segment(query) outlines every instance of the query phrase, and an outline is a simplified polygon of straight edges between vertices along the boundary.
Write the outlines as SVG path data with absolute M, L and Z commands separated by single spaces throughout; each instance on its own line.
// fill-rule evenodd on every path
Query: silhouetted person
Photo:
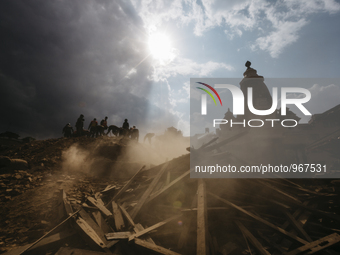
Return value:
M 122 126 L 123 129 L 129 130 L 129 126 L 128 119 L 125 119 L 125 120 Z
M 155 134 L 153 133 L 147 133 L 144 138 L 144 142 L 145 144 L 145 140 L 148 139 L 150 146 L 151 144 L 151 138 L 155 136 Z
M 78 119 L 77 118 L 76 127 L 77 135 L 80 136 L 83 134 L 84 124 L 85 118 L 84 120 L 84 116 L 82 113 Z
M 107 122 L 108 117 L 104 117 L 106 118 L 104 119 L 100 122 L 100 126 L 101 124 L 104 128 L 105 131 L 108 127 Z
M 71 125 L 70 124 L 69 122 L 63 129 L 62 132 L 64 135 L 64 137 L 72 137 L 72 135 L 74 131 Z
M 88 128 L 90 131 L 90 136 L 93 137 L 96 135 L 97 138 L 98 134 L 97 131 L 98 121 L 97 123 L 96 118 L 94 118 L 90 123 Z
M 132 140 L 137 140 L 138 143 L 139 139 L 139 130 L 135 127 L 137 126 L 133 126 L 133 127 L 130 131 L 130 135 Z

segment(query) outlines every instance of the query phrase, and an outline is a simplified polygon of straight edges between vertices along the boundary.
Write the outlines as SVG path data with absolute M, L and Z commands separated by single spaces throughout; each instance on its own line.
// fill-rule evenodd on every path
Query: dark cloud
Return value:
M 109 124 L 121 125 L 124 118 L 128 118 L 132 124 L 145 128 L 155 125 L 156 120 L 166 120 L 170 125 L 172 118 L 168 119 L 163 111 L 150 105 L 146 99 L 152 84 L 147 78 L 153 72 L 148 58 L 138 65 L 147 55 L 147 39 L 142 22 L 129 3 L 117 1 L 69 0 L 50 1 L 42 0 L 8 0 L 0 2 L 0 107 L 0 132 L 9 131 L 17 132 L 22 136 L 30 135 L 38 138 L 59 137 L 63 126 L 70 121 L 73 126 L 80 113 L 85 114 L 86 126 L 93 117 L 99 119 L 109 115 Z M 129 73 L 135 66 L 136 72 Z

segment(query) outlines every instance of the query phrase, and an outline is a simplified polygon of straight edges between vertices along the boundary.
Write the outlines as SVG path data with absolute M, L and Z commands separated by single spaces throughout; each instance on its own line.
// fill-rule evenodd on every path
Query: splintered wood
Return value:
M 334 189 L 329 182 L 322 180 L 301 180 L 271 179 L 190 179 L 189 154 L 148 169 L 144 166 L 138 169 L 131 178 L 120 183 L 113 182 L 105 188 L 87 195 L 82 206 L 70 202 L 65 191 L 61 190 L 58 196 L 58 205 L 55 210 L 62 226 L 55 229 L 35 242 L 19 248 L 6 254 L 16 255 L 25 253 L 34 254 L 46 254 L 49 248 L 54 250 L 47 254 L 115 254 L 119 255 L 128 254 L 206 255 L 215 254 L 229 255 L 250 254 L 272 255 L 287 254 L 291 255 L 314 254 L 340 254 L 340 210 L 338 206 L 338 189 Z M 81 238 L 86 245 L 72 248 L 72 243 Z M 227 142 L 211 145 L 217 149 Z M 207 146 L 199 150 L 204 151 Z M 56 243 L 61 246 L 55 248 Z M 70 224 L 64 224 L 67 220 Z

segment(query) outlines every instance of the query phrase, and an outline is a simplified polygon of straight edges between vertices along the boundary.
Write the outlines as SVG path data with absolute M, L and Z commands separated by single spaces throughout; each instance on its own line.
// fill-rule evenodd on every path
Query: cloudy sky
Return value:
M 54 0 L 2 0 L 0 4 L 0 132 L 11 131 L 24 136 L 32 136 L 40 139 L 60 137 L 63 126 L 69 122 L 74 126 L 77 118 L 81 113 L 85 115 L 85 127 L 95 116 L 99 121 L 107 115 L 109 124 L 120 126 L 127 117 L 131 125 L 135 125 L 143 132 L 163 132 L 166 127 L 173 126 L 183 131 L 185 135 L 189 135 L 189 100 L 190 78 L 211 77 L 241 78 L 245 68 L 244 63 L 249 59 L 258 73 L 266 78 L 339 78 L 340 40 L 340 2 L 333 0 L 285 0 L 280 1 L 244 0 L 215 1 L 211 0 L 140 0 Z M 309 85 L 315 105 L 311 113 L 320 113 L 340 103 L 340 86 L 335 83 L 316 84 Z

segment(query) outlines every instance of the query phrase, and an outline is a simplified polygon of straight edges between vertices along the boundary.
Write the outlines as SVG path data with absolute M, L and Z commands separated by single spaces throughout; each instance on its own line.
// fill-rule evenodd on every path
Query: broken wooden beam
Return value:
M 134 181 L 136 177 L 146 166 L 145 165 L 141 167 L 133 176 L 118 192 L 106 205 L 106 207 L 111 206 L 109 205 L 113 202 L 111 201 L 116 201 L 128 188 L 133 181 Z
M 293 227 L 297 232 L 298 233 L 306 240 L 310 242 L 312 242 L 313 241 L 303 228 L 300 222 L 297 221 L 290 212 L 286 211 L 285 212 L 285 213 L 288 219 Z
M 240 221 L 236 220 L 235 222 L 240 229 L 241 231 L 246 237 L 254 246 L 260 254 L 265 255 L 270 255 L 270 254 L 262 245 L 257 239 Z
M 179 253 L 175 252 L 172 251 L 163 247 L 153 244 L 150 243 L 141 239 L 137 238 L 135 238 L 134 241 L 135 244 L 142 247 L 157 253 L 167 255 L 180 255 Z
M 102 215 L 100 211 L 97 210 L 97 211 L 92 212 L 92 215 L 98 225 L 103 231 L 104 233 L 108 233 L 113 231 L 112 230 L 111 227 L 107 224 Z
M 101 240 L 105 245 L 107 247 L 111 247 L 117 243 L 118 242 L 108 242 L 105 237 L 104 232 L 99 226 L 90 216 L 85 210 L 80 210 L 79 214 L 80 216 L 91 228 Z
M 124 221 L 120 210 L 117 204 L 113 201 L 112 202 L 112 206 L 113 214 L 116 230 L 119 231 L 124 228 L 125 224 L 124 226 Z
M 107 254 L 107 253 L 95 251 L 86 250 L 82 249 L 77 249 L 69 247 L 61 247 L 55 255 L 103 255 Z
M 178 245 L 177 245 L 179 249 L 182 249 L 187 243 L 191 224 L 193 220 L 192 217 L 190 217 L 186 216 L 187 220 L 184 224 L 184 227 L 181 233 L 178 241 Z M 192 208 L 197 206 L 197 196 L 196 193 L 192 202 L 191 207 Z
M 147 203 L 154 199 L 160 195 L 173 186 L 179 182 L 185 177 L 190 174 L 190 170 L 188 170 L 188 171 L 184 173 L 180 176 L 164 187 L 158 191 L 155 192 L 150 195 L 147 199 L 145 203 Z
M 72 217 L 77 214 L 80 210 L 77 210 L 77 211 L 70 215 L 63 221 L 56 226 L 45 234 L 40 238 L 33 243 L 28 246 L 22 251 L 17 255 L 19 255 L 23 254 L 28 250 L 34 246 L 38 243 L 48 235 L 54 231 L 56 229 L 62 225 L 66 222 Z
M 314 253 L 331 246 L 339 242 L 340 242 L 340 235 L 336 234 L 338 233 L 334 233 L 332 234 L 327 236 L 320 239 L 307 244 L 287 253 L 287 255 L 296 255 L 301 253 L 306 254 L 314 254 Z
M 241 212 L 264 224 L 276 231 L 284 235 L 291 240 L 304 244 L 307 244 L 308 242 L 293 234 L 292 234 L 285 230 L 271 223 L 252 213 L 247 211 L 244 209 L 232 203 L 227 200 L 220 197 L 210 192 L 208 192 L 208 194 L 217 199 L 225 203 L 226 204 L 231 206 Z
M 158 173 L 142 196 L 133 210 L 131 214 L 131 218 L 134 219 L 139 212 L 142 207 L 149 196 L 154 189 L 161 177 L 167 168 L 169 164 L 169 162 L 168 162 L 164 164 Z
M 197 197 L 197 249 L 196 254 L 200 255 L 204 255 L 208 254 L 207 239 L 207 210 L 206 189 L 206 185 L 204 180 L 199 178 L 198 182 Z
M 141 236 L 145 234 L 162 226 L 181 216 L 182 215 L 177 215 L 157 223 L 152 226 L 145 229 L 134 234 L 133 234 L 129 237 L 129 241 L 133 240 L 133 239 Z
M 95 198 L 91 197 L 87 197 L 88 201 L 93 205 L 99 209 L 106 217 L 108 217 L 112 216 L 112 213 L 104 206 L 102 201 L 100 200 L 96 200 Z
M 106 239 L 109 240 L 126 239 L 127 239 L 134 233 L 130 231 L 125 231 L 123 232 L 114 232 L 105 234 Z

